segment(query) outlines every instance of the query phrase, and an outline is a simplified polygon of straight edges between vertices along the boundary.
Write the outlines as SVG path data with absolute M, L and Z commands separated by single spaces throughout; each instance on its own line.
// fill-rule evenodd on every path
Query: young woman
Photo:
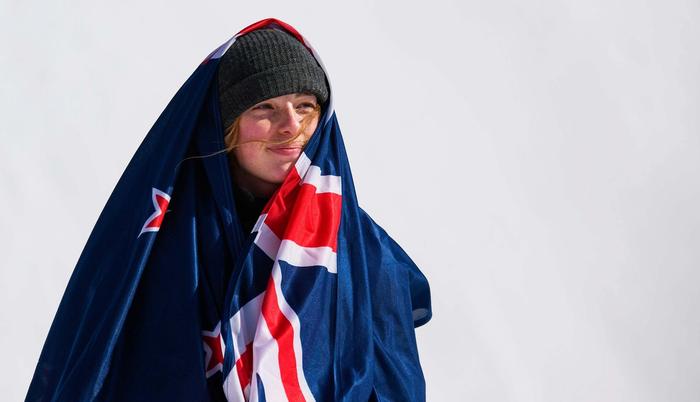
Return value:
M 174 401 L 425 400 L 425 389 L 413 330 L 431 317 L 428 282 L 401 248 L 358 206 L 326 74 L 310 45 L 292 26 L 270 18 L 249 26 L 210 54 L 178 92 L 148 134 L 117 185 L 93 231 L 71 279 L 52 326 L 27 396 L 27 401 Z

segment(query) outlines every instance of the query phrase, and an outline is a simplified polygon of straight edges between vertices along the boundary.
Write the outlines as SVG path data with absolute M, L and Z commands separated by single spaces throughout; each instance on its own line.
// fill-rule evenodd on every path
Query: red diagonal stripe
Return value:
M 266 224 L 280 240 L 291 240 L 303 247 L 329 247 L 335 252 L 337 247 L 337 238 L 341 215 L 342 203 L 342 197 L 334 193 L 316 193 L 316 189 L 313 185 L 306 183 L 299 185 L 300 179 L 294 170 L 289 176 L 297 176 L 293 179 L 284 182 L 278 194 L 268 206 Z
M 269 330 L 274 339 L 276 340 L 278 348 L 278 356 L 281 379 L 288 401 L 306 401 L 301 390 L 297 373 L 297 365 L 294 348 L 294 329 L 289 321 L 279 308 L 275 285 L 271 275 L 268 283 L 262 306 L 262 313 Z
M 236 368 L 242 392 L 245 394 L 245 388 L 250 384 L 251 380 L 253 357 L 253 346 L 252 342 L 247 345 L 244 354 L 243 352 L 236 362 Z

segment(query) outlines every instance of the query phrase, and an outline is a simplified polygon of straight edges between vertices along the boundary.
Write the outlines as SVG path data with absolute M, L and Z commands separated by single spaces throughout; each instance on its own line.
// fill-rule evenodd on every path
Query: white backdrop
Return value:
M 4 401 L 23 399 L 54 313 L 83 246 L 116 181 L 153 122 L 182 83 L 209 52 L 251 21 L 273 16 L 292 24 L 314 44 L 328 68 L 361 204 L 407 250 L 431 281 L 434 319 L 416 332 L 430 401 L 693 401 L 700 399 L 700 180 L 700 5 L 699 1 L 565 0 L 428 1 L 280 2 L 187 1 L 49 2 L 0 0 L 0 326 L 0 391 Z

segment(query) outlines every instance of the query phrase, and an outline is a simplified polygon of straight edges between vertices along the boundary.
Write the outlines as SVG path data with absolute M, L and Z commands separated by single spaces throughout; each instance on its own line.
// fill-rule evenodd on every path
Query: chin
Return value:
M 289 173 L 290 172 L 295 168 L 293 163 L 289 163 L 287 166 L 281 167 L 276 175 L 275 175 L 277 179 L 278 179 L 280 183 L 285 180 Z
M 280 172 L 279 174 L 269 175 L 263 178 L 266 182 L 278 185 L 282 184 L 286 178 L 288 174 L 288 172 Z

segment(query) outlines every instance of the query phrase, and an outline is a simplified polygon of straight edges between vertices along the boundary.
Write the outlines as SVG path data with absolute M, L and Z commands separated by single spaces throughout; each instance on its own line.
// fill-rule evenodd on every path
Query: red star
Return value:
M 152 190 L 152 199 L 155 211 L 146 221 L 139 235 L 139 236 L 145 232 L 155 232 L 159 230 L 169 203 L 170 201 L 170 195 L 153 187 Z
M 223 366 L 225 347 L 220 332 L 220 324 L 219 322 L 213 331 L 202 331 L 203 347 L 206 353 L 205 362 L 206 374 L 207 378 L 215 374 L 216 372 L 221 370 Z

